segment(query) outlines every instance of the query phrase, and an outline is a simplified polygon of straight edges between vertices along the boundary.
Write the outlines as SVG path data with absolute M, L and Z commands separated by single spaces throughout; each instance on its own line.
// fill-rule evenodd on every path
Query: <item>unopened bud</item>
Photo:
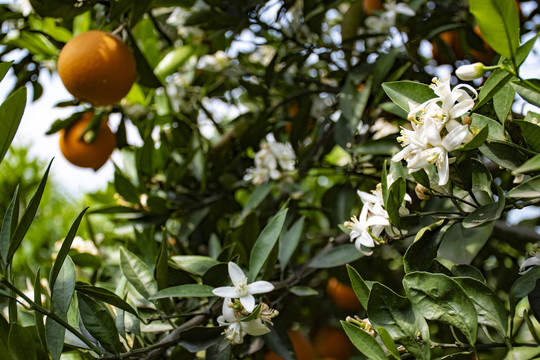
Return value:
M 429 193 L 429 189 L 428 189 L 419 183 L 418 183 L 415 188 L 415 190 L 417 197 L 421 200 L 428 200 L 430 197 Z
M 462 123 L 465 125 L 471 125 L 472 121 L 472 117 L 469 115 L 468 115 L 464 117 Z
M 486 73 L 486 69 L 483 63 L 478 62 L 473 64 L 460 66 L 456 71 L 456 76 L 462 80 L 466 81 L 470 81 L 482 77 Z

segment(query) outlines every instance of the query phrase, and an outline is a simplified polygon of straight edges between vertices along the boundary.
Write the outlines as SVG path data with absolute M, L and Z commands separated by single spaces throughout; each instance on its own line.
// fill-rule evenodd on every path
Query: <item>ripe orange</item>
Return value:
M 375 10 L 376 11 L 378 10 L 382 11 L 383 9 L 381 2 L 381 0 L 364 0 L 363 3 L 364 12 L 368 15 L 373 15 Z
M 85 112 L 82 116 L 74 125 L 67 129 L 61 131 L 59 141 L 61 152 L 68 161 L 75 165 L 80 167 L 91 168 L 97 171 L 109 158 L 116 146 L 116 135 L 112 132 L 107 123 L 107 117 L 102 118 L 99 127 L 99 132 L 93 142 L 87 143 L 81 138 L 83 133 L 93 116 L 92 112 Z
M 314 348 L 310 342 L 300 331 L 291 329 L 292 330 L 288 330 L 288 334 L 291 341 L 296 354 L 298 360 L 314 360 L 316 357 Z M 265 354 L 264 359 L 267 360 L 282 360 L 284 359 L 273 352 L 270 351 Z
M 351 357 L 354 347 L 346 334 L 343 330 L 330 326 L 324 326 L 317 330 L 313 341 L 316 353 L 321 358 L 330 358 L 336 360 L 346 360 Z
M 347 311 L 355 311 L 360 310 L 362 306 L 355 293 L 352 287 L 346 284 L 342 283 L 335 277 L 331 277 L 328 281 L 326 288 L 326 292 L 338 306 Z
M 135 80 L 136 74 L 136 65 L 134 57 L 130 49 L 118 37 L 102 31 L 92 30 L 74 37 L 64 46 L 59 55 L 57 67 L 59 75 L 65 87 L 74 97 L 88 102 L 95 106 L 105 106 L 115 104 L 128 93 Z

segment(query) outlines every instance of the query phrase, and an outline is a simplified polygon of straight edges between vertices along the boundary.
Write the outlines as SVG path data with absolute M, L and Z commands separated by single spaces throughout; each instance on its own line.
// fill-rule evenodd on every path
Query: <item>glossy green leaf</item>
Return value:
M 57 280 L 56 280 L 52 289 L 52 303 L 55 313 L 66 314 L 69 308 L 75 287 L 76 273 L 75 265 L 68 255 L 58 273 Z
M 50 287 L 53 288 L 57 277 L 63 264 L 63 263 L 67 256 L 74 238 L 76 234 L 81 221 L 85 213 L 88 208 L 85 208 L 78 216 L 68 232 L 68 233 L 63 242 L 50 273 L 49 280 Z
M 11 66 L 13 63 L 13 61 L 8 61 L 10 62 L 0 62 L 0 81 L 2 81 L 7 73 L 11 67 Z
M 474 113 L 472 117 L 471 127 L 481 129 L 487 126 L 488 130 L 488 139 L 492 140 L 496 140 L 505 141 L 506 139 L 505 133 L 502 124 L 486 116 Z
M 413 304 L 416 311 L 422 314 L 426 319 L 439 321 L 452 326 L 460 330 L 467 339 L 470 344 L 475 344 L 476 342 L 478 324 L 476 311 L 474 305 L 467 295 L 457 282 L 448 276 L 441 274 L 435 274 L 423 272 L 414 272 L 406 275 L 403 280 L 403 285 L 407 296 Z
M 222 333 L 226 330 L 226 326 L 207 327 L 205 326 L 196 326 L 188 329 L 182 332 L 178 344 L 186 349 L 190 352 L 194 353 L 205 350 L 216 343 L 223 338 Z
M 327 251 L 314 257 L 309 263 L 309 267 L 314 268 L 330 268 L 344 265 L 350 263 L 359 259 L 365 256 L 359 251 L 356 248 L 353 244 L 345 244 L 334 247 Z
M 273 182 L 269 182 L 263 184 L 255 189 L 250 196 L 247 201 L 238 220 L 235 222 L 238 224 L 249 214 L 260 205 L 262 201 L 266 198 L 271 191 L 273 186 Z
M 494 226 L 494 222 L 490 222 L 473 228 L 465 228 L 461 222 L 457 222 L 448 229 L 443 236 L 439 247 L 438 254 L 439 257 L 453 261 L 460 264 L 470 264 L 486 243 L 490 236 Z
M 280 264 L 281 270 L 284 271 L 290 259 L 297 247 L 300 241 L 302 234 L 304 226 L 305 217 L 302 217 L 296 221 L 287 231 L 282 233 L 279 239 L 279 252 L 278 257 Z
M 25 109 L 26 101 L 26 88 L 22 87 L 9 96 L 0 106 L 0 118 L 2 121 L 0 124 L 0 162 L 2 161 L 16 133 Z M 5 70 L 3 66 L 0 70 Z
M 12 223 L 17 223 L 18 217 L 14 210 L 19 200 L 19 187 L 17 186 L 16 190 L 3 218 L 2 225 L 0 229 L 0 252 L 2 268 L 6 267 L 7 261 L 7 255 L 9 250 L 10 242 L 12 231 Z
M 174 297 L 182 298 L 203 297 L 211 297 L 216 296 L 211 292 L 214 288 L 210 286 L 197 284 L 186 284 L 184 285 L 180 285 L 164 289 L 156 293 L 149 298 L 151 300 Z
M 346 118 L 349 131 L 354 134 L 354 133 L 360 122 L 368 100 L 370 95 L 373 82 L 373 77 L 371 76 L 365 77 L 365 72 L 357 73 L 353 69 L 346 78 L 340 97 L 339 103 L 343 116 Z
M 509 170 L 514 170 L 518 168 L 522 163 L 526 161 L 526 157 L 518 148 L 514 147 L 512 143 L 508 142 L 504 142 L 498 141 L 493 140 L 479 147 L 480 152 L 496 164 L 500 166 Z
M 122 247 L 120 249 L 120 266 L 123 274 L 133 287 L 146 299 L 156 293 L 158 288 L 152 273 L 141 259 L 134 254 Z
M 410 102 L 417 106 L 435 97 L 433 90 L 427 85 L 422 83 L 410 81 L 398 81 L 396 82 L 388 82 L 382 84 L 383 89 L 390 98 L 395 103 L 408 113 L 410 111 L 409 104 Z
M 249 259 L 249 277 L 250 281 L 254 281 L 268 258 L 278 239 L 282 229 L 287 213 L 288 209 L 284 208 L 271 218 L 268 223 L 262 231 L 253 246 Z
M 37 360 L 37 355 L 36 350 L 31 332 L 27 329 L 17 323 L 13 323 L 10 327 L 7 343 L 8 343 L 9 354 L 10 354 L 13 360 Z
M 488 136 L 489 132 L 489 127 L 486 125 L 481 128 L 474 136 L 472 140 L 465 144 L 460 148 L 458 150 L 468 151 L 469 150 L 473 150 L 484 144 Z
M 54 360 L 59 360 L 64 346 L 64 340 L 66 332 L 65 328 L 50 317 L 47 317 L 45 327 L 46 333 L 47 347 L 49 352 Z M 66 317 L 65 314 L 56 314 L 65 320 Z
M 517 119 L 513 121 L 518 124 L 521 129 L 522 134 L 526 141 L 529 147 L 536 152 L 540 152 L 540 125 L 536 123 L 530 122 L 532 121 L 522 120 Z
M 498 331 L 502 337 L 506 336 L 508 328 L 508 313 L 501 299 L 485 284 L 475 279 L 468 277 L 455 278 L 455 279 L 472 301 L 478 315 L 478 323 L 484 325 L 492 327 Z
M 318 295 L 318 291 L 308 286 L 294 286 L 288 289 L 290 290 L 288 291 L 295 295 L 300 297 L 311 296 L 316 296 Z
M 496 69 L 488 78 L 485 83 L 481 88 L 476 102 L 473 110 L 477 109 L 486 104 L 501 89 L 511 80 L 515 77 L 505 70 L 500 69 Z
M 363 308 L 367 309 L 370 291 L 369 287 L 367 285 L 363 279 L 357 271 L 351 266 L 348 263 L 346 266 L 351 285 L 353 289 Z
M 522 174 L 530 172 L 534 172 L 540 170 L 540 154 L 538 154 L 528 160 L 520 166 L 513 171 L 513 174 Z
M 521 65 L 526 59 L 533 49 L 535 44 L 537 40 L 540 36 L 540 33 L 537 33 L 536 35 L 523 44 L 518 48 L 516 56 L 516 60 L 517 66 L 521 66 Z
M 373 336 L 357 326 L 351 324 L 341 320 L 341 324 L 347 335 L 351 341 L 360 352 L 370 359 L 377 360 L 388 360 L 385 353 L 381 346 Z
M 46 335 L 44 323 L 44 318 L 43 314 L 37 311 L 34 311 L 34 315 L 36 328 L 39 339 L 43 349 L 47 349 Z M 40 283 L 41 277 L 41 270 L 42 269 L 38 268 L 34 282 L 34 294 L 33 301 L 39 306 L 43 306 L 41 297 L 42 293 L 42 288 Z
M 138 316 L 137 311 L 130 305 L 120 297 L 114 293 L 104 288 L 94 286 L 82 283 L 77 283 L 75 289 L 76 287 L 77 292 L 88 296 L 94 299 L 102 301 L 132 314 Z
M 427 360 L 431 359 L 430 341 L 429 328 L 424 318 L 414 310 L 411 303 L 407 298 L 400 296 L 385 286 L 379 283 L 374 283 L 372 287 L 369 299 L 367 312 L 370 321 L 375 328 L 384 327 L 395 342 L 401 344 L 418 359 L 423 359 Z
M 38 187 L 19 223 L 11 240 L 8 251 L 7 256 L 6 263 L 10 263 L 16 251 L 19 247 L 23 240 L 37 212 L 45 187 L 52 162 L 51 160 L 42 178 Z
M 437 222 L 423 228 L 416 234 L 414 241 L 407 250 L 403 259 L 405 273 L 409 273 L 414 271 L 429 270 L 433 261 L 436 257 L 443 232 L 441 228 L 445 222 L 443 219 Z
M 536 106 L 540 106 L 540 81 L 537 79 L 529 79 L 527 80 L 515 80 L 511 82 L 512 87 L 516 90 L 518 94 L 530 103 Z
M 459 277 L 469 277 L 477 280 L 483 283 L 487 282 L 486 281 L 481 271 L 475 267 L 471 265 L 465 264 L 457 264 L 452 267 L 452 272 L 454 276 Z
M 385 208 L 387 211 L 391 223 L 395 226 L 399 228 L 401 227 L 401 223 L 399 210 L 403 202 L 406 191 L 406 181 L 401 177 L 399 177 L 391 184 L 388 190 L 388 197 L 385 203 Z
M 124 348 L 120 342 L 115 323 L 111 315 L 105 306 L 82 294 L 77 294 L 78 302 L 81 319 L 86 329 L 94 338 L 98 340 L 106 351 L 116 354 L 123 352 Z
M 194 55 L 196 50 L 192 45 L 185 45 L 183 46 L 174 48 L 163 57 L 154 70 L 154 72 L 158 78 L 162 80 L 166 77 L 178 71 L 182 65 L 188 61 L 190 57 Z
M 170 257 L 169 265 L 174 268 L 180 269 L 197 276 L 201 276 L 212 267 L 216 265 L 220 264 L 220 262 L 212 258 L 206 256 L 196 255 L 178 255 Z
M 507 197 L 518 198 L 535 198 L 540 196 L 540 175 L 535 177 L 531 178 L 515 187 L 507 193 Z
M 390 353 L 396 360 L 401 360 L 401 356 L 400 355 L 396 345 L 390 334 L 388 332 L 384 327 L 377 327 L 377 332 L 379 336 L 386 348 Z
M 510 84 L 506 84 L 501 90 L 496 93 L 493 98 L 493 104 L 495 112 L 497 115 L 497 117 L 501 123 L 504 123 L 511 109 L 512 105 L 514 101 L 516 91 Z
M 495 184 L 497 191 L 498 201 L 494 203 L 487 204 L 479 207 L 472 212 L 464 219 L 462 223 L 464 228 L 471 228 L 483 225 L 483 224 L 500 219 L 505 206 L 505 200 L 503 190 L 499 186 Z
M 535 289 L 537 281 L 540 279 L 540 266 L 534 266 L 520 277 L 516 280 L 510 289 L 509 295 L 510 303 L 510 308 L 512 317 L 514 313 L 517 303 Z
M 114 182 L 116 190 L 125 200 L 134 204 L 138 204 L 140 200 L 139 201 L 139 196 L 140 196 L 139 192 L 133 183 L 123 174 L 119 168 L 115 166 L 114 177 Z
M 480 28 L 483 37 L 488 44 L 498 53 L 509 59 L 513 59 L 516 55 L 517 50 L 519 46 L 519 32 L 520 24 L 516 6 L 513 1 L 503 0 L 475 0 L 469 2 L 470 11 L 475 17 Z

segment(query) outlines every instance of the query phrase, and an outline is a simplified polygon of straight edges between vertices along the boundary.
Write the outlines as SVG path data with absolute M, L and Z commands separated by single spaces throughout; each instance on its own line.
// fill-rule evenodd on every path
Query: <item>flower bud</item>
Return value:
M 460 79 L 466 81 L 470 81 L 482 77 L 486 72 L 484 64 L 478 62 L 473 64 L 460 66 L 456 71 L 456 76 Z
M 428 200 L 430 197 L 429 193 L 429 189 L 428 189 L 419 183 L 418 183 L 415 188 L 415 190 L 417 197 L 421 200 Z

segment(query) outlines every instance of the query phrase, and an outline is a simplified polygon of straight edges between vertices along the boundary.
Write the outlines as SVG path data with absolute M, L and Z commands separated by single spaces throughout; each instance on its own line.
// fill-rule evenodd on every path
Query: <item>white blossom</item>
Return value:
M 241 344 L 245 335 L 260 336 L 270 332 L 270 329 L 264 324 L 260 318 L 258 318 L 248 321 L 243 322 L 238 318 L 236 313 L 232 307 L 231 298 L 225 298 L 222 308 L 222 315 L 218 317 L 217 321 L 220 326 L 229 326 L 223 333 L 231 344 Z
M 248 279 L 240 267 L 232 262 L 228 262 L 228 270 L 233 286 L 219 287 L 213 290 L 214 295 L 226 298 L 237 298 L 245 309 L 246 311 L 251 312 L 255 309 L 255 301 L 254 294 L 260 294 L 269 292 L 273 290 L 274 286 L 270 283 L 266 281 L 258 281 L 248 284 Z
M 460 79 L 466 81 L 471 81 L 478 78 L 482 77 L 487 72 L 483 63 L 478 62 L 473 64 L 465 65 L 460 66 L 456 71 L 456 76 Z

